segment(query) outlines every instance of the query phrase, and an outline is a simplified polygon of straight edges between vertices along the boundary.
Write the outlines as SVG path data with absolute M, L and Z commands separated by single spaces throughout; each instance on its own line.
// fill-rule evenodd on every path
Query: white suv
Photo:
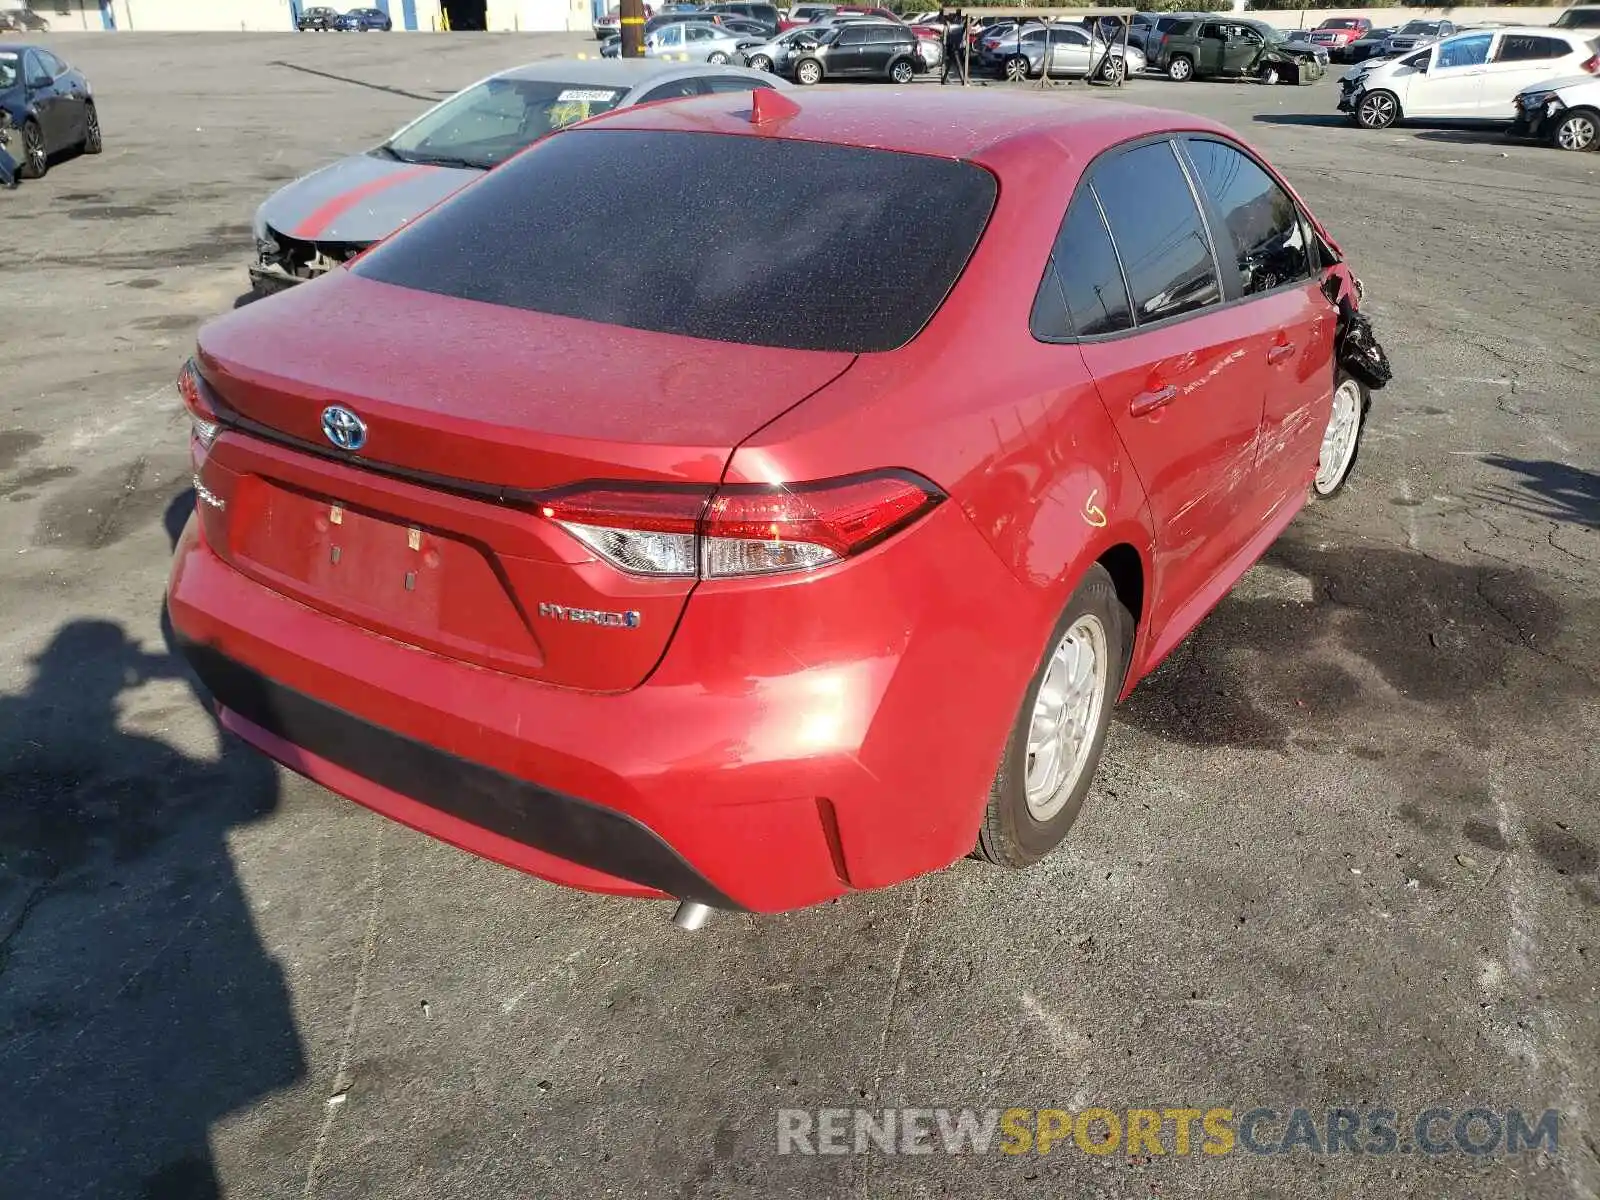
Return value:
M 1515 100 L 1516 117 L 1510 132 L 1513 136 L 1547 139 L 1559 149 L 1575 151 L 1600 149 L 1600 77 L 1585 75 L 1531 85 L 1518 94 Z
M 1362 64 L 1342 76 L 1339 108 L 1365 129 L 1383 129 L 1404 118 L 1512 121 L 1516 115 L 1513 100 L 1519 92 L 1532 84 L 1581 74 L 1600 75 L 1600 38 L 1591 30 L 1564 30 L 1546 26 L 1475 30 L 1461 33 L 1400 58 Z

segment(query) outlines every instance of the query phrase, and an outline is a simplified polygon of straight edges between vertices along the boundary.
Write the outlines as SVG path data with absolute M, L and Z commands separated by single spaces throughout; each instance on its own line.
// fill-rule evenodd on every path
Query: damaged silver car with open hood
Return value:
M 631 59 L 603 61 L 554 60 L 518 67 L 484 79 L 434 107 L 371 150 L 344 158 L 280 188 L 259 207 L 254 219 L 255 258 L 249 269 L 253 289 L 261 294 L 305 282 L 343 264 L 543 136 L 578 121 L 618 107 L 720 91 L 784 87 L 782 80 L 743 67 Z

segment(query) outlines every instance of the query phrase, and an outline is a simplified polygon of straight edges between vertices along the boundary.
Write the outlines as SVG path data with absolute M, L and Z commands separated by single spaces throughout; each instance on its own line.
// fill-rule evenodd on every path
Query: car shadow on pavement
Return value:
M 1275 125 L 1296 126 L 1314 126 L 1348 128 L 1356 131 L 1358 127 L 1345 115 L 1336 113 L 1290 113 L 1278 114 L 1258 113 L 1251 118 L 1257 122 Z
M 1497 146 L 1534 145 L 1531 141 L 1508 138 L 1503 127 L 1491 127 L 1473 128 L 1454 127 L 1416 130 L 1415 136 L 1420 140 L 1462 145 L 1493 145 Z
M 279 801 L 276 768 L 216 728 L 218 752 L 192 756 L 146 730 L 194 727 L 192 701 L 169 704 L 135 691 L 148 682 L 192 679 L 172 651 L 149 653 L 112 621 L 80 619 L 65 623 L 32 661 L 32 675 L 21 691 L 0 697 L 0 1076 L 0 1175 L 7 1200 L 83 1195 L 204 1200 L 222 1195 L 208 1141 L 212 1125 L 303 1076 L 304 1056 L 281 970 L 261 943 L 229 850 L 229 832 L 270 815 Z M 169 530 L 184 512 L 181 497 L 169 514 Z
M 1501 455 L 1485 455 L 1482 462 L 1520 476 L 1513 486 L 1494 488 L 1493 500 L 1539 518 L 1566 522 L 1592 529 L 1600 529 L 1600 474 L 1562 463 L 1545 460 L 1524 460 Z

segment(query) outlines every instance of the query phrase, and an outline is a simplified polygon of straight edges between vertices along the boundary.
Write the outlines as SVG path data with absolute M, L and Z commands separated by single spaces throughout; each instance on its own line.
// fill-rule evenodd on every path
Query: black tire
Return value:
M 38 180 L 44 178 L 49 168 L 48 155 L 41 126 L 32 117 L 25 122 L 22 131 L 22 158 L 18 173 L 22 178 Z
M 1315 479 L 1311 491 L 1313 499 L 1327 500 L 1337 496 L 1347 485 L 1359 456 L 1365 424 L 1371 405 L 1370 389 L 1343 370 L 1337 370 L 1335 380 L 1335 392 L 1342 388 L 1353 387 L 1359 396 L 1359 405 L 1356 418 L 1355 442 L 1341 472 L 1327 485 Z M 1321 465 L 1319 460 L 1318 471 L 1320 476 Z
M 1120 601 L 1108 572 L 1097 563 L 1087 572 L 1058 620 L 1024 695 L 992 785 L 974 856 L 1003 867 L 1022 868 L 1037 862 L 1062 841 L 1075 820 L 1092 785 L 1110 722 L 1111 711 L 1125 679 L 1135 620 Z M 1070 629 L 1085 616 L 1097 618 L 1106 636 L 1107 658 L 1106 680 L 1086 762 L 1058 811 L 1042 822 L 1031 812 L 1026 799 L 1027 741 L 1035 703 L 1054 651 Z
M 746 65 L 752 69 L 761 71 L 771 73 L 774 65 L 771 59 L 765 55 L 757 54 L 748 59 Z
M 1194 77 L 1194 65 L 1192 61 L 1187 55 L 1177 54 L 1170 59 L 1167 68 L 1167 75 L 1172 81 L 1181 83 L 1191 81 Z
M 82 145 L 82 152 L 87 155 L 97 155 L 103 152 L 103 137 L 96 107 L 92 101 L 85 105 L 85 135 Z
M 795 77 L 797 84 L 808 86 L 820 83 L 824 77 L 824 71 L 820 62 L 812 58 L 807 58 L 799 61 L 795 67 Z
M 1008 57 L 1002 65 L 1002 75 L 1008 80 L 1015 82 L 1027 79 L 1032 76 L 1031 67 L 1027 58 L 1021 54 Z
M 1368 130 L 1380 130 L 1392 127 L 1401 117 L 1401 107 L 1397 96 L 1391 91 L 1379 89 L 1365 94 L 1357 106 L 1354 117 L 1358 125 Z
M 1565 113 L 1552 129 L 1551 142 L 1556 148 L 1569 151 L 1592 151 L 1600 146 L 1600 111 L 1587 108 L 1574 108 Z
M 899 86 L 906 86 L 914 81 L 916 73 L 916 66 L 908 59 L 902 58 L 894 61 L 889 68 L 889 80 Z
M 1281 69 L 1273 65 L 1267 65 L 1262 68 L 1258 76 L 1259 81 L 1265 85 L 1276 85 L 1282 77 Z
M 729 57 L 726 52 L 719 51 L 715 51 L 708 55 L 707 62 L 712 65 L 724 65 L 728 63 Z

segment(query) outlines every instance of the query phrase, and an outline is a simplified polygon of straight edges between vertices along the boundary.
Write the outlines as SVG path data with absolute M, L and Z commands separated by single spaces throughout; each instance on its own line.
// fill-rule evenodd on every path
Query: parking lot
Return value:
M 1011 874 L 970 861 L 904 886 L 774 918 L 720 914 L 697 935 L 670 926 L 670 906 L 570 893 L 466 855 L 343 801 L 222 738 L 167 644 L 161 602 L 171 544 L 189 510 L 186 421 L 171 384 L 200 323 L 246 293 L 252 210 L 280 183 L 377 140 L 422 108 L 498 67 L 596 47 L 579 35 L 333 37 L 120 34 L 49 41 L 95 82 L 106 154 L 62 161 L 0 205 L 0 925 L 0 1196 L 190 1197 L 827 1196 L 1595 1196 L 1600 1189 L 1600 994 L 1600 686 L 1600 368 L 1596 364 L 1600 157 L 1509 143 L 1490 130 L 1353 128 L 1333 113 L 1339 70 L 1310 88 L 1133 80 L 1125 90 L 1057 86 L 1061 103 L 1129 102 L 1187 108 L 1225 121 L 1279 165 L 1350 254 L 1397 375 L 1376 400 L 1352 486 L 1336 501 L 1310 505 L 1256 570 L 1119 712 L 1095 794 L 1063 850 L 1032 871 Z M 1432 1106 L 1561 1112 L 1556 1153 L 1110 1155 L 778 1155 L 777 1110 L 809 1107 L 1394 1109 L 1406 1117 Z

